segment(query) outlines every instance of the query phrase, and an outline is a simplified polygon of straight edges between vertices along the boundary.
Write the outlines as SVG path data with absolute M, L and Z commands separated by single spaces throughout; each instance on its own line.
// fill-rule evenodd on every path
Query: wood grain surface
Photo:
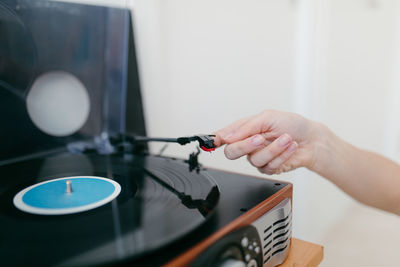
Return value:
M 319 245 L 308 242 L 294 238 L 292 238 L 292 242 L 288 258 L 278 267 L 314 267 L 319 265 L 323 258 L 323 247 Z

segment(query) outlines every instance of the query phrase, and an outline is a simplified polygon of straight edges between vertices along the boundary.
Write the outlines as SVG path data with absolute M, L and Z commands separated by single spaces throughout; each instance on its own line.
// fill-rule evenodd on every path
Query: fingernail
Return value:
M 284 147 L 284 146 L 288 145 L 291 140 L 291 137 L 287 134 L 282 135 L 280 138 L 279 136 L 279 141 L 278 139 L 280 145 Z
M 290 152 L 292 152 L 296 150 L 298 146 L 297 142 L 293 142 L 288 148 L 287 150 Z
M 253 145 L 258 146 L 264 143 L 264 138 L 260 135 L 256 135 L 252 137 L 251 141 Z

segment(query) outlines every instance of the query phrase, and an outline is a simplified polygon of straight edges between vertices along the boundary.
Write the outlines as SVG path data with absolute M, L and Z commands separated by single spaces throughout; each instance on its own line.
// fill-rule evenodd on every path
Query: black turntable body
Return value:
M 291 233 L 292 184 L 241 175 L 203 167 L 197 161 L 197 153 L 193 153 L 187 160 L 149 154 L 146 142 L 135 142 L 135 136 L 146 136 L 130 10 L 48 1 L 4 0 L 0 2 L 0 118 L 2 143 L 0 153 L 0 266 L 258 266 L 275 266 L 283 262 L 289 253 Z

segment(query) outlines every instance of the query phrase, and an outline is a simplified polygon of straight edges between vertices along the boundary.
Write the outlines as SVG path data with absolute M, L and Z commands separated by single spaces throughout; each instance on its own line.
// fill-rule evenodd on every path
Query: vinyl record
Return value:
M 216 184 L 206 171 L 190 172 L 187 164 L 180 160 L 150 156 L 114 155 L 107 156 L 95 155 L 66 155 L 58 156 L 16 163 L 0 167 L 0 172 L 3 178 L 0 182 L 0 216 L 2 241 L 0 247 L 3 255 L 15 265 L 25 265 L 28 261 L 31 265 L 52 266 L 82 266 L 121 262 L 134 259 L 171 244 L 186 236 L 205 223 L 211 218 L 219 199 L 219 190 Z M 14 196 L 23 190 L 31 186 L 47 184 L 70 177 L 78 177 L 86 176 L 105 177 L 121 185 L 121 191 L 115 199 L 103 205 L 77 213 L 62 215 L 48 215 L 32 214 L 16 207 L 13 202 Z M 51 198 L 46 196 L 25 200 L 30 204 Z M 41 256 L 45 250 L 46 257 Z M 16 252 L 14 247 L 20 247 Z M 16 254 L 25 256 L 19 258 Z

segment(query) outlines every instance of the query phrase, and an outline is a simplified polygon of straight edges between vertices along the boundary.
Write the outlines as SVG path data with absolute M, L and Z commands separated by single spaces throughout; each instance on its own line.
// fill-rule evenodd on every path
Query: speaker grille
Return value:
M 283 262 L 287 255 L 290 243 L 292 221 L 291 204 L 290 199 L 286 199 L 277 206 L 253 223 L 259 233 L 262 245 L 263 259 L 263 267 L 275 266 Z

